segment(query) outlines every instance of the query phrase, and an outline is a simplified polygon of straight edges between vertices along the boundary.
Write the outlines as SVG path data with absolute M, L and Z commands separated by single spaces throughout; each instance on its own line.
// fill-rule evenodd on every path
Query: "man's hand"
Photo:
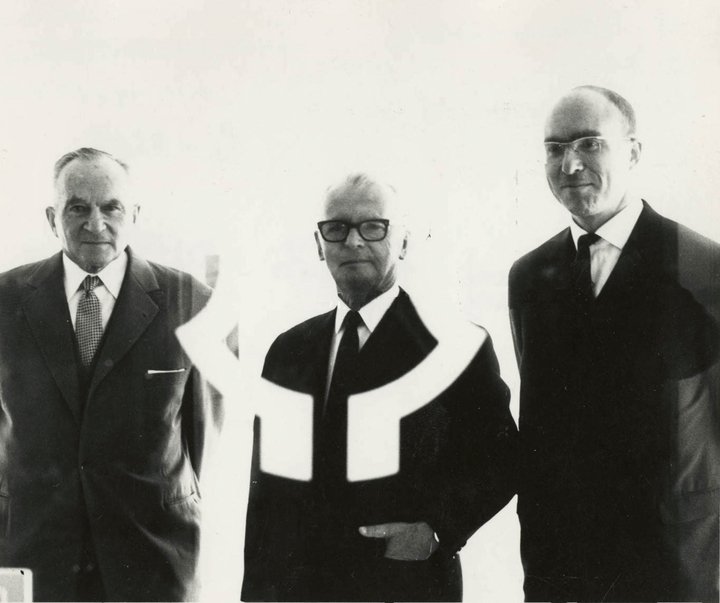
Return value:
M 386 542 L 385 558 L 408 561 L 420 561 L 428 559 L 433 552 L 437 549 L 439 545 L 430 526 L 424 522 L 410 523 L 397 522 L 359 527 L 360 534 L 369 538 L 384 538 Z

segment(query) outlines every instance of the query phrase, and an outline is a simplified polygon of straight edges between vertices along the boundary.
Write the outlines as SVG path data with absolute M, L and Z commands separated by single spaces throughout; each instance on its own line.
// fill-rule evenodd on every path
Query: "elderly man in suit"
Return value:
M 243 600 L 361 601 L 460 600 L 461 576 L 457 552 L 469 536 L 508 502 L 514 493 L 515 424 L 508 410 L 508 391 L 499 374 L 497 361 L 489 337 L 459 377 L 441 395 L 400 421 L 400 471 L 393 476 L 354 482 L 346 479 L 347 395 L 373 389 L 398 379 L 420 363 L 438 343 L 423 323 L 407 293 L 397 286 L 398 264 L 407 251 L 407 234 L 399 215 L 394 189 L 356 173 L 327 192 L 324 217 L 315 233 L 320 260 L 326 262 L 338 290 L 337 308 L 293 327 L 275 340 L 266 356 L 263 377 L 279 385 L 314 396 L 314 445 L 313 480 L 305 483 L 262 472 L 257 459 L 263 421 L 256 422 L 256 438 L 247 522 Z
M 220 418 L 220 400 L 199 375 L 175 337 L 175 330 L 204 306 L 211 292 L 189 275 L 142 259 L 126 245 L 140 208 L 132 199 L 127 166 L 106 152 L 85 148 L 61 156 L 55 167 L 55 203 L 45 211 L 51 228 L 62 244 L 61 254 L 0 274 L 0 562 L 1 566 L 28 567 L 34 572 L 35 600 L 71 601 L 94 600 L 185 600 L 197 597 L 195 574 L 199 541 L 200 515 L 198 481 L 208 429 Z
M 510 273 L 509 305 L 521 380 L 520 431 L 524 461 L 518 502 L 526 599 L 533 601 L 718 601 L 718 516 L 720 496 L 720 411 L 718 347 L 718 321 L 720 317 L 720 246 L 657 213 L 634 193 L 632 182 L 641 154 L 634 111 L 625 99 L 611 90 L 583 85 L 559 99 L 545 125 L 546 175 L 553 194 L 572 216 L 571 226 L 516 262 Z

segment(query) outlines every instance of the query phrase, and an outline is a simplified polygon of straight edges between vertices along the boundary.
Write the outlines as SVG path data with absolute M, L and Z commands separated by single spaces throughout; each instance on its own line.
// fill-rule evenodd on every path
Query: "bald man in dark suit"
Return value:
M 720 245 L 656 213 L 630 186 L 641 155 L 633 108 L 621 95 L 603 88 L 583 85 L 562 97 L 550 113 L 545 130 L 547 180 L 553 193 L 572 216 L 571 226 L 517 261 L 510 272 L 510 312 L 521 378 L 520 429 L 524 461 L 518 502 L 526 599 L 532 601 L 718 601 L 720 474 L 720 364 L 718 360 L 720 308 Z

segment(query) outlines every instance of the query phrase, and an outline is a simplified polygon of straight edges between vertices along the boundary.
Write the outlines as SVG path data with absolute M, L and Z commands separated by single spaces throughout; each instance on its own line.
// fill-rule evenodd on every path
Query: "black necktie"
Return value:
M 344 331 L 336 356 L 330 386 L 318 432 L 318 476 L 324 481 L 337 482 L 346 480 L 347 445 L 347 405 L 348 397 L 354 390 L 354 379 L 356 372 L 359 349 L 358 326 L 362 324 L 362 319 L 356 311 L 350 311 L 343 321 Z
M 92 362 L 103 333 L 100 302 L 93 290 L 102 283 L 99 277 L 87 275 L 82 284 L 82 294 L 78 304 L 76 318 L 76 333 L 82 366 L 88 368 Z
M 579 237 L 577 253 L 573 266 L 573 280 L 579 299 L 583 302 L 587 302 L 594 299 L 593 285 L 591 275 L 591 267 L 590 246 L 601 238 L 595 233 L 589 233 Z

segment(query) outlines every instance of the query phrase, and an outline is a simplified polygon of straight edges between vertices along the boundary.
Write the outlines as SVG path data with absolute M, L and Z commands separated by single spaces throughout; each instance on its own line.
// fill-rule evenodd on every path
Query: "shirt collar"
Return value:
M 127 252 L 123 251 L 117 258 L 113 260 L 95 275 L 99 276 L 103 284 L 114 298 L 117 299 L 124 277 L 128 261 Z M 69 299 L 75 294 L 85 278 L 89 274 L 82 269 L 63 252 L 62 258 L 64 271 L 64 280 L 66 296 Z
M 638 198 L 634 198 L 630 203 L 614 216 L 597 229 L 596 234 L 622 251 L 642 211 L 643 207 L 642 201 Z M 578 245 L 578 239 L 587 232 L 573 221 L 571 221 L 570 229 L 576 249 Z
M 358 311 L 365 325 L 371 333 L 375 330 L 380 321 L 392 304 L 395 299 L 399 294 L 399 285 L 396 284 L 388 290 L 369 302 Z M 345 317 L 351 310 L 342 300 L 338 300 L 335 322 L 335 332 L 339 333 Z

